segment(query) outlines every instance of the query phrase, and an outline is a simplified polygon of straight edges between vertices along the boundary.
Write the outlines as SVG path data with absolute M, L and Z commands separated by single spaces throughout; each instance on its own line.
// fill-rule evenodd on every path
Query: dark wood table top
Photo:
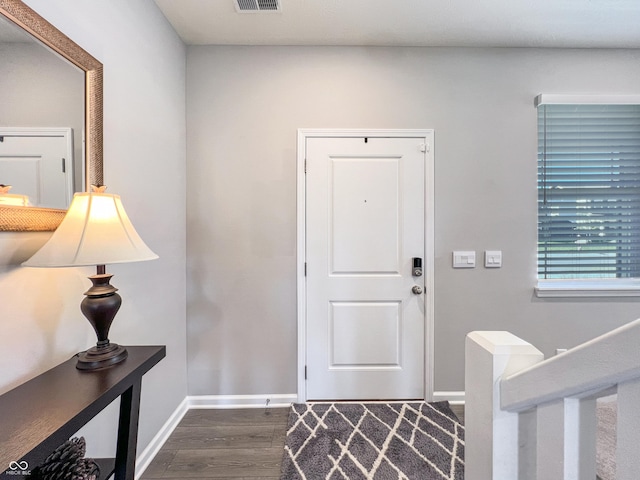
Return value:
M 103 370 L 89 372 L 76 369 L 76 356 L 0 396 L 0 477 L 8 468 L 10 463 L 26 459 L 32 469 L 104 408 L 137 381 L 167 354 L 165 346 L 127 346 L 128 358 L 119 364 Z

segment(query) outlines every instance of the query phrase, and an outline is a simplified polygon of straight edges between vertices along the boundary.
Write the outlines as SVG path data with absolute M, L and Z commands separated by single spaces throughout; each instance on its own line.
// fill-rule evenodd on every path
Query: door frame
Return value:
M 297 390 L 298 402 L 302 403 L 307 400 L 305 369 L 307 356 L 306 345 L 306 277 L 305 273 L 306 251 L 306 180 L 305 176 L 306 142 L 308 138 L 354 137 L 387 138 L 410 138 L 423 139 L 426 146 L 425 183 L 425 259 L 423 272 L 425 284 L 425 296 L 424 389 L 426 401 L 431 401 L 433 397 L 434 355 L 434 263 L 435 255 L 434 234 L 435 166 L 434 129 L 319 129 L 299 128 L 297 134 L 297 262 L 296 266 L 297 288 Z

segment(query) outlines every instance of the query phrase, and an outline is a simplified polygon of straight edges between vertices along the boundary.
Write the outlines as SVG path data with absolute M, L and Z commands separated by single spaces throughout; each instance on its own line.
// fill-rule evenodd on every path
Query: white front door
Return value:
M 414 275 L 414 258 L 425 266 L 425 167 L 428 147 L 426 138 L 385 138 L 372 136 L 355 138 L 306 138 L 306 397 L 310 400 L 336 399 L 425 399 L 425 276 Z

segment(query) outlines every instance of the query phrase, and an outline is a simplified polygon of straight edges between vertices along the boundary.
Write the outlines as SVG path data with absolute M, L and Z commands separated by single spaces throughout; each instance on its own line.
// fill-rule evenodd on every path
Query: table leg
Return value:
M 134 480 L 139 414 L 141 386 L 141 378 L 121 395 L 120 410 L 115 466 L 115 480 Z

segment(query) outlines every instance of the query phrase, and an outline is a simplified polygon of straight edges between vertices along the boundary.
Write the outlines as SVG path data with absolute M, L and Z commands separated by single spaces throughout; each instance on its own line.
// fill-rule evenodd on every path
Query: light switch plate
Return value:
M 485 253 L 485 268 L 500 268 L 502 265 L 502 251 L 490 251 L 486 250 Z
M 476 264 L 476 251 L 453 251 L 453 268 L 475 268 Z

